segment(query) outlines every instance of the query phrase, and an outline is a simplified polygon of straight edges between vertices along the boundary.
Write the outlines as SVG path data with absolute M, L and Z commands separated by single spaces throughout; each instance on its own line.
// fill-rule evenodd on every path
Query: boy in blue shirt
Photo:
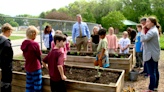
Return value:
M 143 25 L 139 24 L 136 26 L 138 31 L 135 41 L 135 45 L 136 57 L 136 64 L 135 68 L 142 67 L 143 67 L 143 61 L 142 56 L 143 48 L 143 44 L 140 40 L 141 30 L 142 30 L 142 26 Z

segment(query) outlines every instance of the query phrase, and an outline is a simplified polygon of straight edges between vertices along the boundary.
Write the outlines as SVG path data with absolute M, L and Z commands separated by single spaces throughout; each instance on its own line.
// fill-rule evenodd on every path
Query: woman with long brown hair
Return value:
M 51 42 L 53 41 L 54 33 L 51 26 L 47 25 L 44 30 L 43 35 L 44 44 L 48 51 L 49 50 L 51 49 Z
M 159 37 L 159 32 L 157 28 L 157 22 L 156 18 L 152 17 L 148 17 L 150 18 L 147 18 L 146 22 L 146 26 L 143 26 L 143 30 L 141 32 L 141 42 L 144 42 L 143 57 L 143 61 L 145 61 L 146 62 L 148 74 L 150 75 L 150 79 L 149 90 L 143 91 L 146 92 L 152 92 L 158 88 L 159 80 L 158 62 L 160 58 L 160 52 Z M 145 35 L 145 27 L 147 27 L 149 29 L 147 33 Z
M 127 30 L 129 36 L 131 40 L 131 44 L 134 44 L 135 42 L 136 37 L 137 33 L 135 29 L 128 27 Z

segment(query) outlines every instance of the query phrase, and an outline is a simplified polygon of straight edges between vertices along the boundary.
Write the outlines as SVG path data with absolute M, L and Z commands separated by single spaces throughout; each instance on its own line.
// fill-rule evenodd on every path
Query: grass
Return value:
M 14 57 L 14 59 L 23 59 L 23 56 L 18 56 L 20 57 Z
M 160 44 L 161 50 L 164 50 L 164 35 L 162 34 L 160 38 Z
M 24 39 L 26 37 L 20 36 L 10 36 L 9 39 L 11 40 Z
M 72 36 L 72 31 L 64 31 L 63 34 L 65 33 L 69 36 Z

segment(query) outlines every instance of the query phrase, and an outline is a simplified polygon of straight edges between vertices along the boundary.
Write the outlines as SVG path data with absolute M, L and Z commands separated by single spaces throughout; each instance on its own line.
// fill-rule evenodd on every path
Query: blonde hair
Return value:
M 123 36 L 124 34 L 128 35 L 128 33 L 129 32 L 125 31 L 123 32 Z
M 34 26 L 29 26 L 26 31 L 26 35 L 29 39 L 33 39 L 33 34 L 37 35 L 39 33 L 38 29 Z
M 97 25 L 96 27 L 95 25 L 93 28 L 93 35 L 95 35 L 94 30 L 95 29 L 99 30 L 98 29 Z
M 109 27 L 108 31 L 109 30 L 113 30 L 114 32 L 114 28 L 113 27 Z
M 62 31 L 58 30 L 56 30 L 55 32 L 55 36 L 57 34 L 62 34 Z
M 2 25 L 1 31 L 4 32 L 8 31 L 9 29 L 9 31 L 13 30 L 13 27 L 8 23 L 6 23 Z

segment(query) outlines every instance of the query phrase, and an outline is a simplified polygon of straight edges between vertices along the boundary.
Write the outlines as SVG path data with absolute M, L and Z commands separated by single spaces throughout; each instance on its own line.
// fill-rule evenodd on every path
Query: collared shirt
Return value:
M 74 43 L 76 43 L 75 38 L 76 37 L 80 37 L 79 24 L 77 21 L 73 26 L 72 33 L 73 44 Z M 80 26 L 81 24 L 81 31 L 82 37 L 87 36 L 89 40 L 90 38 L 90 32 L 88 27 L 86 23 L 82 22 L 81 22 Z

